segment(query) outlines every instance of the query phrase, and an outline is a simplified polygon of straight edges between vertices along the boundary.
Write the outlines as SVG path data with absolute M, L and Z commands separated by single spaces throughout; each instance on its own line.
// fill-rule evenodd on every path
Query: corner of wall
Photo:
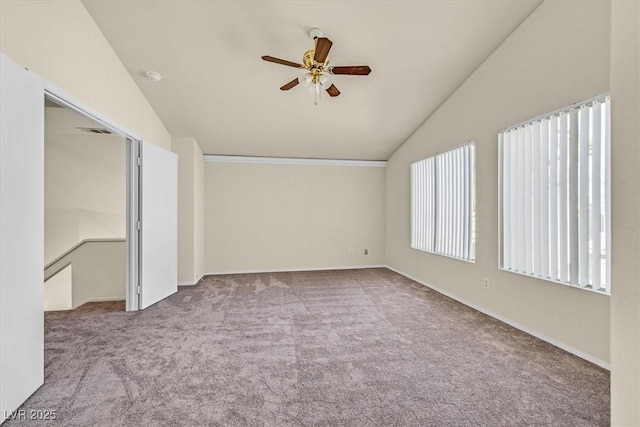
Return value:
M 611 306 L 611 363 L 613 368 L 611 374 L 611 425 L 640 425 L 640 314 L 640 290 L 638 286 L 640 267 L 637 261 L 640 254 L 640 221 L 638 214 L 640 207 L 640 172 L 638 168 L 640 161 L 640 2 L 613 1 L 611 12 L 611 59 L 610 66 L 612 117 L 612 144 L 611 151 L 612 195 L 612 283 Z
M 194 232 L 193 216 L 194 208 L 194 196 L 193 191 L 194 187 L 193 176 L 193 149 L 194 139 L 187 137 L 172 137 L 172 151 L 178 155 L 178 279 L 179 283 L 191 283 L 194 275 L 193 266 L 194 250 L 193 252 Z
M 203 275 L 204 253 L 204 158 L 197 142 L 194 137 L 172 137 L 172 149 L 178 156 L 178 220 L 179 224 L 178 239 L 178 280 L 181 285 L 194 284 L 198 282 Z
M 205 183 L 204 160 L 203 154 L 196 140 L 194 139 L 193 161 L 194 203 L 194 225 L 193 229 L 194 235 L 194 281 L 196 282 L 200 280 L 204 274 L 205 244 Z

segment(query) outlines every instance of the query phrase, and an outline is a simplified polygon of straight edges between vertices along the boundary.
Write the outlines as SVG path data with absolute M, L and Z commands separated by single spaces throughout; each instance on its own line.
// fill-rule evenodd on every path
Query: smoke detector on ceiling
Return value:
M 146 75 L 149 81 L 156 83 L 160 81 L 162 77 L 158 72 L 152 71 L 151 70 L 146 72 Z

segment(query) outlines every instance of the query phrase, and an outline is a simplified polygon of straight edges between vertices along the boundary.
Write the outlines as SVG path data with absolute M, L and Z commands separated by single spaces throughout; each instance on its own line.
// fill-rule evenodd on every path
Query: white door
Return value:
M 144 309 L 174 293 L 177 292 L 177 155 L 169 151 L 142 141 L 140 149 L 141 157 L 140 188 L 140 214 L 141 222 L 140 245 L 140 308 Z
M 10 416 L 25 400 L 44 383 L 44 320 L 43 291 L 44 245 L 44 88 L 41 80 L 12 61 L 0 52 L 0 395 L 0 423 Z

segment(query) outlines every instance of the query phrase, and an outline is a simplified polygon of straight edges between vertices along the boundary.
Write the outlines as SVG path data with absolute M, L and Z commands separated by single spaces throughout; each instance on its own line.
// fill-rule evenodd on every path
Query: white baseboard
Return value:
M 209 276 L 241 274 L 269 273 L 288 272 L 311 271 L 347 270 L 356 269 L 383 268 L 387 266 L 383 265 L 359 265 L 357 266 L 353 266 L 313 268 L 314 267 L 306 268 L 280 269 L 266 270 L 248 270 L 238 271 L 216 272 L 212 272 L 204 273 L 202 277 Z
M 457 296 L 412 276 L 387 265 L 385 267 L 422 285 L 478 311 L 496 319 L 526 333 L 551 344 L 607 370 L 610 370 L 610 364 L 582 351 L 576 349 L 556 340 L 504 317 L 482 307 L 467 301 Z
M 192 281 L 190 281 L 178 282 L 177 286 L 192 286 L 199 282 L 199 278 L 198 280 Z

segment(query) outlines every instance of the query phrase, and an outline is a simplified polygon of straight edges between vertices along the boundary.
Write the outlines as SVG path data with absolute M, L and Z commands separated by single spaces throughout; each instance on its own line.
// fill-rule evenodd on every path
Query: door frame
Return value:
M 126 294 L 126 311 L 136 311 L 140 309 L 140 287 L 139 283 L 140 265 L 140 235 L 140 184 L 139 180 L 140 148 L 141 139 L 131 132 L 117 123 L 76 100 L 48 82 L 44 81 L 44 97 L 89 119 L 108 129 L 126 140 Z

